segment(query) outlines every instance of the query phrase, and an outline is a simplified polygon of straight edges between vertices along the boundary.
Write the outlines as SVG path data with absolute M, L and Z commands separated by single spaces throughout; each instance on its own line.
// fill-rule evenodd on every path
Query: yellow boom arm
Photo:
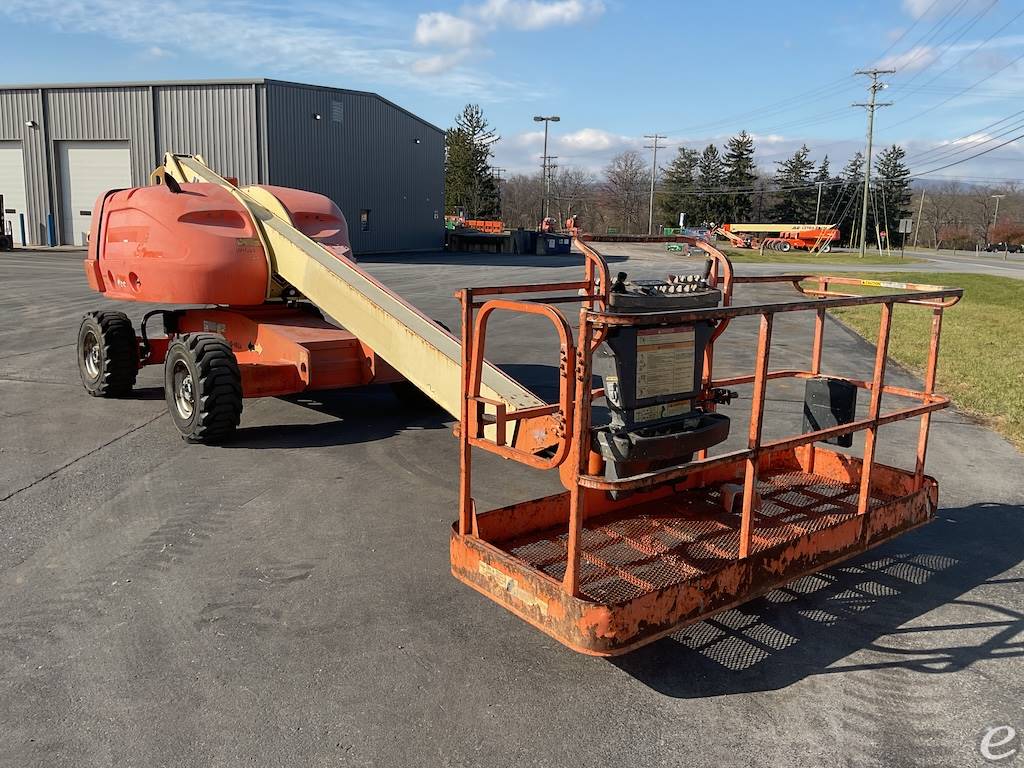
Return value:
M 249 213 L 263 243 L 272 272 L 279 276 L 367 345 L 450 414 L 458 418 L 460 414 L 461 380 L 461 343 L 417 309 L 378 282 L 353 262 L 339 257 L 295 228 L 282 204 L 268 190 L 258 187 L 238 188 L 209 168 L 200 157 L 167 153 L 162 171 L 181 183 L 205 182 L 220 185 L 229 191 Z M 482 395 L 504 403 L 510 411 L 545 405 L 543 401 L 492 364 L 484 362 Z

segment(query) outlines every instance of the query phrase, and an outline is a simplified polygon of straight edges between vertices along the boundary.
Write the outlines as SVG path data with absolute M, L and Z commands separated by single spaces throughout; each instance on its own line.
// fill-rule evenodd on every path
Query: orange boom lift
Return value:
M 112 192 L 98 200 L 85 270 L 93 288 L 115 299 L 206 306 L 149 311 L 138 334 L 123 313 L 92 312 L 82 321 L 77 353 L 84 386 L 92 395 L 113 397 L 130 391 L 139 366 L 163 364 L 167 405 L 182 436 L 192 440 L 226 439 L 240 418 L 242 397 L 374 382 L 409 382 L 456 416 L 460 459 L 459 510 L 449 538 L 454 576 L 576 651 L 602 656 L 623 653 L 808 573 L 816 572 L 930 521 L 937 507 L 937 483 L 924 472 L 931 414 L 950 403 L 934 391 L 942 315 L 962 295 L 961 289 L 814 275 L 738 277 L 721 251 L 695 241 L 708 257 L 699 271 L 655 280 L 612 279 L 604 258 L 581 238 L 574 241 L 586 258 L 582 279 L 551 283 L 467 288 L 456 293 L 462 308 L 461 339 L 457 339 L 359 268 L 351 258 L 344 216 L 323 196 L 275 187 L 238 187 L 194 157 L 168 154 L 151 187 Z M 495 317 L 533 315 L 552 323 L 558 338 L 559 398 L 548 404 L 484 359 L 488 330 Z M 863 380 L 822 371 L 826 311 L 832 307 L 878 305 L 881 317 L 873 377 Z M 480 449 L 560 476 L 563 493 L 478 511 L 472 492 L 473 456 Z M 913 390 L 886 384 L 886 359 L 893 309 L 899 303 L 933 313 L 930 349 L 923 389 Z M 766 391 L 769 381 L 787 378 L 805 380 L 805 429 L 799 434 L 765 439 Z M 815 331 L 807 369 L 780 369 L 770 366 L 775 318 L 790 313 L 812 313 Z M 715 345 L 733 320 L 754 317 L 759 325 L 755 367 L 744 375 L 715 377 Z M 921 419 L 913 471 L 876 463 L 879 427 L 911 417 Z M 800 294 L 795 301 L 733 306 L 733 291 L 743 284 L 789 282 Z M 721 449 L 731 430 L 734 387 L 752 391 L 742 448 Z M 866 434 L 861 456 L 825 446 L 849 447 L 858 430 Z M 843 293 L 841 287 L 868 285 L 885 291 L 875 297 Z M 160 314 L 164 333 L 150 336 L 145 321 Z M 610 416 L 598 421 L 593 404 L 603 399 Z M 561 307 L 579 305 L 576 329 Z M 867 408 L 856 411 L 856 392 L 866 392 Z M 902 401 L 898 408 L 882 409 L 891 397 Z

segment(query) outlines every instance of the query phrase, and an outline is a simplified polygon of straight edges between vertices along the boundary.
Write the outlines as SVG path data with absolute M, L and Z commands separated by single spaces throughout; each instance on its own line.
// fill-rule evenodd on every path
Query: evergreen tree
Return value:
M 812 180 L 814 165 L 809 158 L 810 150 L 806 145 L 802 145 L 789 159 L 777 163 L 778 167 L 774 181 L 779 188 L 773 213 L 778 223 L 807 223 L 813 221 L 816 193 Z
M 725 187 L 733 189 L 752 189 L 757 178 L 754 157 L 755 152 L 753 139 L 745 130 L 728 140 L 723 161 Z M 727 195 L 727 217 L 729 221 L 740 222 L 749 221 L 753 208 L 751 192 L 734 192 Z
M 695 150 L 680 146 L 674 159 L 663 171 L 660 184 L 662 192 L 658 199 L 659 220 L 670 226 L 678 225 L 680 213 L 686 213 L 687 224 L 693 222 L 695 213 L 694 206 L 699 199 L 693 194 L 696 180 L 695 176 L 699 155 Z
M 468 104 L 455 119 L 455 126 L 446 131 L 445 190 L 446 212 L 454 213 L 461 208 L 468 218 L 490 218 L 498 215 L 499 207 L 498 190 L 490 164 L 492 153 L 491 147 L 500 138 L 490 127 L 479 105 Z
M 841 231 L 841 241 L 853 245 L 860 242 L 853 236 L 858 235 L 861 209 L 861 203 L 863 196 L 863 178 L 864 158 L 862 153 L 857 152 L 844 167 L 840 175 L 841 183 L 838 188 L 838 201 L 836 207 L 837 212 L 835 224 Z
M 880 228 L 887 233 L 891 243 L 898 243 L 898 220 L 905 217 L 910 213 L 911 187 L 910 171 L 904 162 L 906 155 L 905 149 L 894 144 L 880 152 L 875 161 L 875 184 L 877 191 L 877 213 L 881 219 Z
M 713 144 L 709 144 L 702 153 L 697 164 L 697 185 L 699 196 L 695 210 L 694 224 L 700 224 L 721 223 L 725 217 L 728 204 L 726 197 L 721 191 L 723 186 L 725 171 L 718 148 Z
M 836 187 L 831 176 L 830 162 L 827 153 L 823 158 L 814 177 L 816 201 L 815 209 L 818 214 L 815 218 L 816 222 L 822 224 L 831 224 L 830 218 L 834 217 L 833 208 L 836 198 Z

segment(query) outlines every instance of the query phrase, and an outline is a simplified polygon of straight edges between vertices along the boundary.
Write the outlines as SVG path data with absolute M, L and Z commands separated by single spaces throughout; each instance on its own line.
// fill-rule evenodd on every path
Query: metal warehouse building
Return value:
M 376 94 L 263 79 L 214 81 L 61 85 L 0 86 L 0 194 L 4 199 L 4 219 L 10 224 L 15 242 L 20 244 L 23 219 L 27 244 L 46 245 L 51 225 L 58 244 L 84 244 L 95 198 L 108 189 L 144 185 L 166 151 L 201 154 L 221 175 L 236 177 L 241 185 L 260 183 L 294 187 L 326 194 L 338 204 L 348 220 L 353 249 L 358 253 L 436 249 L 443 245 L 443 131 Z

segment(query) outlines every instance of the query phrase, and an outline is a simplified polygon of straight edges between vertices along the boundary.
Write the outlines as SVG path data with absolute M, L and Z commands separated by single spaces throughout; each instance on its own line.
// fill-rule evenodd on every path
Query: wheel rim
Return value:
M 90 381 L 93 381 L 99 378 L 101 371 L 101 346 L 94 332 L 90 330 L 86 333 L 82 347 L 82 359 L 83 367 Z
M 175 365 L 173 371 L 172 383 L 175 407 L 180 417 L 186 420 L 191 418 L 195 411 L 194 386 L 192 375 L 186 364 L 182 361 L 178 361 Z

